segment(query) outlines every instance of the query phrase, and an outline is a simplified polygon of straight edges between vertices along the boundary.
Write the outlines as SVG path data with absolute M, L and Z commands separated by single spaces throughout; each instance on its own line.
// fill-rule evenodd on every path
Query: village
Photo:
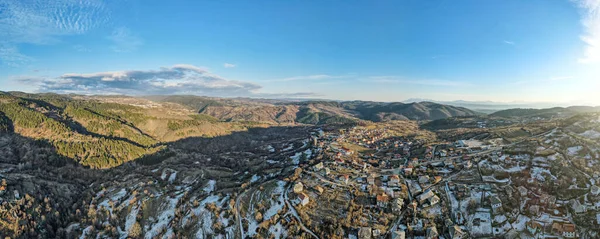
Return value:
M 358 126 L 347 130 L 324 132 L 319 130 L 311 139 L 316 154 L 299 164 L 302 172 L 287 192 L 297 212 L 307 215 L 312 221 L 338 215 L 338 221 L 352 216 L 350 230 L 339 233 L 348 238 L 515 238 L 580 238 L 580 232 L 596 235 L 593 231 L 582 230 L 575 224 L 589 219 L 585 226 L 600 225 L 600 213 L 596 214 L 595 210 L 600 208 L 600 188 L 594 185 L 600 174 L 596 174 L 588 179 L 568 178 L 572 183 L 578 182 L 583 185 L 570 185 L 583 193 L 576 197 L 558 194 L 550 185 L 558 179 L 553 173 L 558 162 L 566 164 L 568 159 L 560 152 L 558 144 L 549 139 L 536 150 L 556 152 L 550 155 L 543 151 L 533 156 L 526 154 L 508 154 L 509 149 L 519 148 L 531 142 L 503 144 L 501 140 L 494 141 L 464 140 L 435 144 L 406 137 L 397 137 L 387 134 L 385 128 L 370 129 Z M 342 200 L 332 200 L 323 195 L 334 193 Z M 574 157 L 578 148 L 569 148 L 567 153 Z M 544 138 L 552 138 L 553 131 Z M 354 213 L 357 207 L 361 213 Z

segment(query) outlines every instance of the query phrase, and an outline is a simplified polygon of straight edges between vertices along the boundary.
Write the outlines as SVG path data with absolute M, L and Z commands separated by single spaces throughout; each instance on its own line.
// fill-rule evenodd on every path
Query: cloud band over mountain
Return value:
M 17 80 L 23 83 L 35 84 L 40 92 L 74 93 L 81 94 L 116 94 L 141 95 L 186 94 L 231 97 L 235 96 L 254 97 L 306 97 L 315 95 L 311 93 L 291 93 L 287 94 L 279 93 L 257 93 L 263 86 L 250 82 L 225 79 L 202 68 L 191 65 L 180 64 L 169 67 L 163 67 L 158 70 L 135 70 L 89 73 L 90 74 L 72 73 L 65 74 L 54 78 L 32 78 L 22 77 Z

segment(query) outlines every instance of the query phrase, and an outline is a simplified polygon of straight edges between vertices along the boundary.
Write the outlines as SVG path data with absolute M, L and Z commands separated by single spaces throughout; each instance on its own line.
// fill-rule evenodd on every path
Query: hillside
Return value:
M 393 103 L 358 101 L 341 102 L 331 101 L 305 101 L 301 102 L 281 101 L 270 101 L 247 99 L 221 99 L 192 96 L 175 96 L 171 97 L 146 97 L 160 102 L 169 102 L 181 104 L 200 113 L 209 115 L 224 121 L 254 121 L 268 123 L 299 123 L 314 124 L 347 123 L 356 122 L 360 120 L 367 120 L 377 122 L 395 120 L 433 120 L 459 116 L 472 116 L 478 113 L 465 108 L 428 102 L 412 103 Z
M 170 104 L 164 105 L 134 98 L 69 96 L 50 94 L 27 94 L 18 92 L 0 93 L 0 132 L 13 132 L 24 137 L 47 142 L 55 148 L 58 154 L 74 160 L 81 165 L 93 168 L 107 168 L 114 167 L 159 151 L 165 147 L 169 142 L 192 136 L 211 137 L 228 134 L 232 132 L 245 130 L 250 126 L 255 127 L 261 125 L 255 123 L 223 122 L 207 115 L 201 115 Z

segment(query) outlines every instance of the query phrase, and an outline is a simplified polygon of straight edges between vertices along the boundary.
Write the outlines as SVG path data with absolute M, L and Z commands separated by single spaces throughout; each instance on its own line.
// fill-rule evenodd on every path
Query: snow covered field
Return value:
M 592 139 L 596 139 L 600 138 L 600 132 L 598 132 L 594 130 L 588 130 L 583 133 L 579 134 L 581 136 Z

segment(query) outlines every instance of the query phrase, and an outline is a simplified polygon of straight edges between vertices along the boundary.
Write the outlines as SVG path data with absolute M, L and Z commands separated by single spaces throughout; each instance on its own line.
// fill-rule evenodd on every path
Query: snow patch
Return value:
M 573 147 L 569 147 L 567 150 L 569 155 L 571 156 L 576 155 L 579 151 L 583 149 L 583 147 L 581 146 L 575 146 Z
M 216 188 L 216 181 L 214 180 L 209 180 L 207 184 L 203 190 L 205 191 L 203 192 L 209 193 L 213 192 Z
M 581 136 L 592 139 L 596 139 L 600 138 L 600 133 L 594 130 L 588 130 L 583 133 L 579 134 Z
M 152 225 L 149 231 L 145 235 L 145 239 L 150 239 L 155 237 L 164 229 L 162 228 L 167 228 L 168 225 L 174 217 L 175 213 L 175 209 L 179 200 L 183 195 L 183 193 L 181 193 L 173 198 L 167 197 L 167 201 L 162 204 L 161 207 L 163 209 L 160 213 L 158 217 L 158 221 Z M 172 234 L 172 229 L 169 229 L 165 235 L 166 236 Z

